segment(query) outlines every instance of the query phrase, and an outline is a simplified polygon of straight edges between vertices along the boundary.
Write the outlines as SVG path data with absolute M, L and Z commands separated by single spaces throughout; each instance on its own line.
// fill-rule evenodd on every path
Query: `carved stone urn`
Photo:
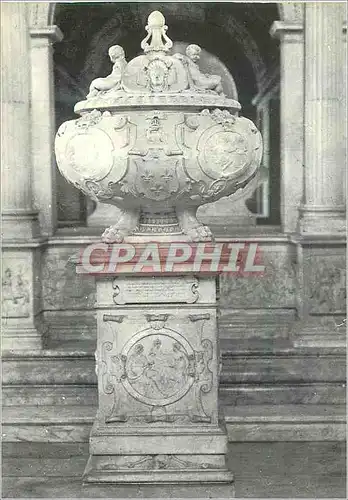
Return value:
M 87 99 L 76 104 L 75 111 L 81 118 L 62 123 L 56 135 L 56 156 L 59 169 L 66 179 L 94 200 L 114 205 L 122 210 L 122 217 L 103 233 L 102 239 L 107 243 L 120 243 L 126 235 L 153 233 L 184 234 L 191 241 L 211 240 L 210 229 L 197 221 L 196 212 L 199 206 L 230 195 L 243 188 L 256 176 L 262 156 L 262 142 L 260 133 L 251 121 L 239 116 L 240 103 L 223 95 L 221 76 L 203 74 L 199 69 L 200 46 L 189 44 L 185 54 L 170 54 L 172 42 L 166 34 L 167 28 L 163 15 L 156 10 L 148 17 L 147 35 L 140 45 L 144 53 L 127 63 L 122 47 L 115 45 L 108 50 L 113 67 L 111 74 L 104 78 L 98 78 L 92 82 Z

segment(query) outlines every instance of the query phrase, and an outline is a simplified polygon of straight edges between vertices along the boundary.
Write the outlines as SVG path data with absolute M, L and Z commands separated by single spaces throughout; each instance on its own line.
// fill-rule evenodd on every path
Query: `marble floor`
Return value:
M 343 442 L 262 442 L 250 443 L 230 443 L 229 448 L 229 466 L 235 475 L 236 498 L 330 498 L 347 498 L 345 480 L 346 475 L 345 446 Z M 88 454 L 88 445 L 72 443 L 2 443 L 2 498 L 169 498 L 197 498 L 197 488 L 190 492 L 184 487 L 173 487 L 166 493 L 159 487 L 129 489 L 115 486 L 82 486 L 80 478 L 85 466 Z M 211 498 L 209 490 L 202 488 L 199 495 L 202 498 Z

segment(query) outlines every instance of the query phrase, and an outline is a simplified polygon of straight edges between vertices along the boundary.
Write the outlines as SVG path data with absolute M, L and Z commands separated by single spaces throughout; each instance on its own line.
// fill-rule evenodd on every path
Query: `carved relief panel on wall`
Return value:
M 217 376 L 216 348 L 214 337 L 215 313 L 208 312 L 193 314 L 188 311 L 167 310 L 169 312 L 155 311 L 149 312 L 131 309 L 121 314 L 101 313 L 102 324 L 97 356 L 98 362 L 100 408 L 105 418 L 106 425 L 114 423 L 138 423 L 173 422 L 186 424 L 193 423 L 216 423 L 217 415 L 217 395 L 212 383 Z
M 28 272 L 24 264 L 17 264 L 11 263 L 8 267 L 4 266 L 2 280 L 2 318 L 27 318 L 30 314 L 30 293 L 29 282 L 27 278 Z

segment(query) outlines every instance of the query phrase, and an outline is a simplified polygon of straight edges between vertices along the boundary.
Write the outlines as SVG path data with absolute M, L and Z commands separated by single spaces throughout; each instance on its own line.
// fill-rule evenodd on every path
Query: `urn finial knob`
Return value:
M 145 38 L 141 43 L 141 47 L 145 53 L 153 51 L 157 52 L 161 51 L 166 52 L 173 46 L 173 43 L 166 34 L 168 28 L 165 24 L 165 19 L 161 12 L 157 11 L 153 11 L 148 18 L 148 23 L 146 27 L 148 34 Z

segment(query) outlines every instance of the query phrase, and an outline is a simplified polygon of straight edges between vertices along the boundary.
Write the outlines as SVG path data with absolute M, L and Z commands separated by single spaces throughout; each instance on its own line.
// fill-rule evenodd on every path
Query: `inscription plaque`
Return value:
M 114 303 L 119 305 L 135 303 L 187 303 L 191 304 L 196 302 L 199 297 L 198 287 L 199 285 L 198 279 L 193 277 L 169 277 L 143 278 L 143 279 L 128 277 L 127 279 L 117 278 L 113 280 L 113 290 L 114 288 L 113 299 Z

